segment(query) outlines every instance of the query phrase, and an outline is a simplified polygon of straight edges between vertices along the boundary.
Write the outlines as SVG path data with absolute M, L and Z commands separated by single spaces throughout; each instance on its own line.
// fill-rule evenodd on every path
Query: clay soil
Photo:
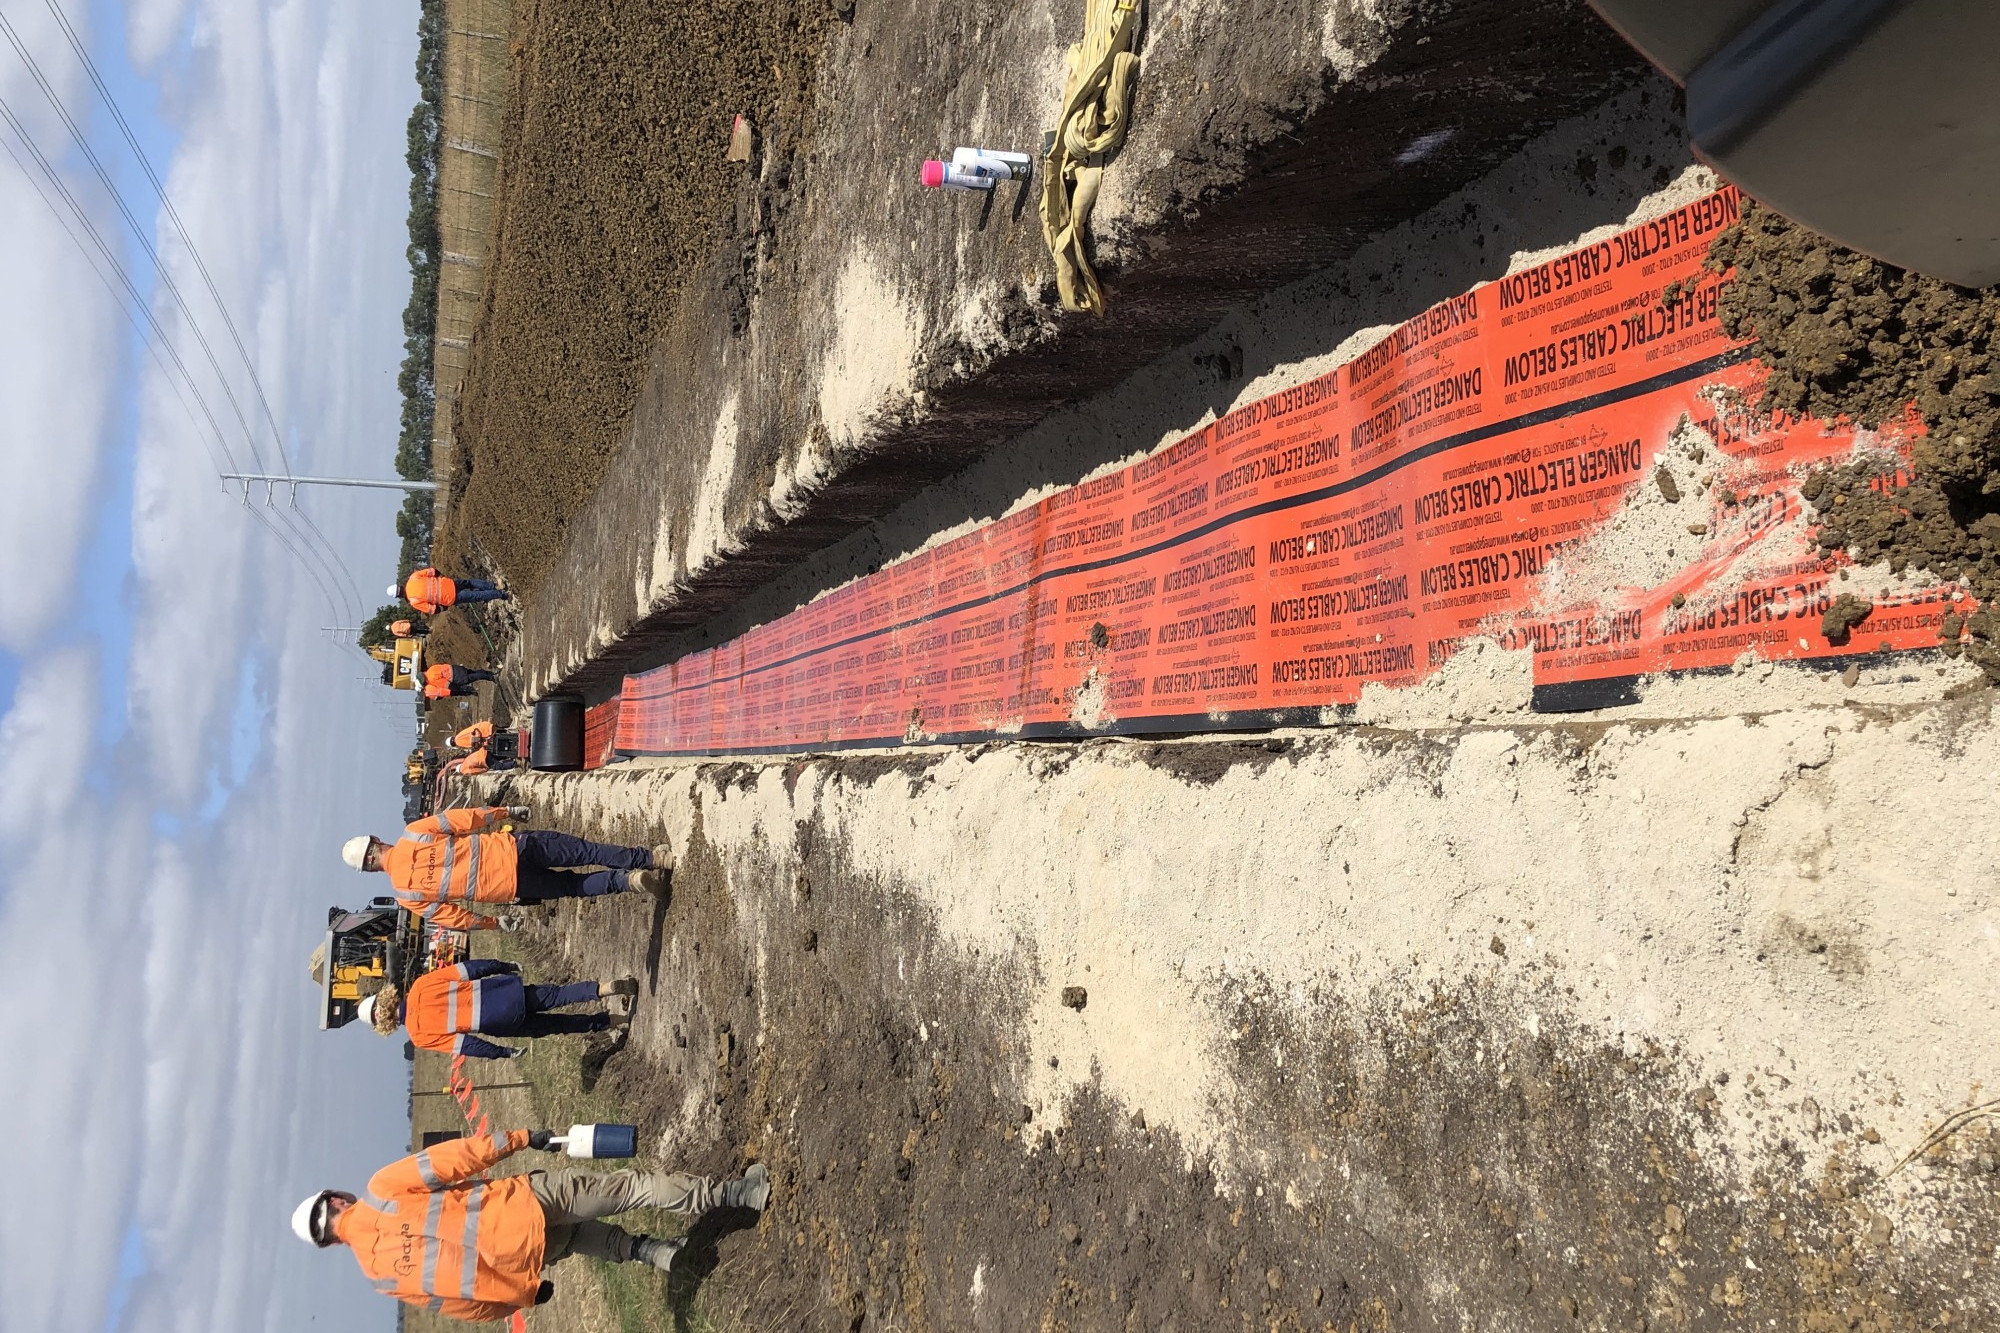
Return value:
M 791 906 L 746 931 L 713 850 L 697 836 L 681 857 L 668 907 L 631 898 L 560 907 L 519 936 L 531 973 L 642 976 L 641 1017 L 595 1088 L 596 1103 L 686 1146 L 677 1166 L 719 1175 L 768 1162 L 777 1192 L 765 1215 L 707 1218 L 640 1327 L 817 1330 L 1458 1330 L 1470 1310 L 1483 1328 L 1608 1330 L 1777 1328 L 1796 1333 L 1944 1328 L 1952 1284 L 1903 1258 L 1863 1196 L 1869 1178 L 1838 1163 L 1819 1182 L 1764 1181 L 1749 1195 L 1717 1175 L 1703 1146 L 1717 1100 L 1673 1052 L 1652 1046 L 1635 1055 L 1550 1023 L 1497 1049 L 1489 996 L 1471 983 L 1404 1010 L 1368 1011 L 1242 989 L 1234 1000 L 1240 1133 L 1271 1148 L 1271 1173 L 1252 1191 L 1223 1194 L 1211 1166 L 1168 1132 L 1084 1086 L 1050 1131 L 1025 1104 L 1014 1074 L 1022 1006 L 1039 985 L 1018 960 L 956 956 L 919 905 L 854 875 L 828 850 L 765 897 Z M 1981 1126 L 1958 1143 L 1934 1190 L 1979 1235 L 1998 1225 L 1994 1141 Z M 1380 1206 L 1326 1207 L 1287 1188 L 1337 1162 Z M 914 788 L 927 781 L 921 761 L 856 761 L 853 776 L 902 773 Z M 643 843 L 659 831 L 627 820 L 593 836 Z M 685 1133 L 697 1108 L 712 1109 L 722 1133 Z M 926 978 L 917 1019 L 903 976 Z M 1452 1289 L 1436 1288 L 1439 1254 L 1451 1255 Z M 1862 1125 L 1829 1122 L 1813 1133 L 1859 1134 Z M 718 765 L 718 792 L 738 779 Z
M 435 551 L 444 568 L 496 569 L 524 592 L 531 591 L 560 546 L 566 524 L 589 496 L 620 445 L 655 343 L 683 301 L 721 299 L 741 284 L 736 201 L 772 156 L 789 157 L 800 142 L 824 34 L 839 18 L 827 0 L 778 0 L 750 7 L 721 0 L 536 0 L 518 7 L 513 44 L 515 81 L 502 141 L 499 232 L 483 313 L 457 412 L 458 466 Z M 755 151 L 748 165 L 724 161 L 733 118 L 741 111 L 757 126 Z

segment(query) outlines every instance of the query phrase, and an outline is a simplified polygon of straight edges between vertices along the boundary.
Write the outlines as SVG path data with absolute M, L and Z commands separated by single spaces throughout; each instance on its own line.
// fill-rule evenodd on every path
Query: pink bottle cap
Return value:
M 926 160 L 922 166 L 921 184 L 928 188 L 941 188 L 945 179 L 945 163 L 938 160 Z

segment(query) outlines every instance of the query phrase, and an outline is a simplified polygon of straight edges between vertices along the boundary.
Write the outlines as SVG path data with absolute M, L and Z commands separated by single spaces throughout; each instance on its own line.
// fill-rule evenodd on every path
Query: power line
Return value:
M 289 477 L 293 471 L 284 440 L 264 386 L 235 321 L 195 241 L 103 77 L 57 0 L 44 0 L 85 71 L 179 235 L 221 319 L 247 375 L 264 420 L 270 430 L 283 472 Z M 290 509 L 307 530 L 302 536 L 329 556 L 345 581 L 346 598 L 359 610 L 362 600 L 354 575 L 335 546 L 305 511 L 299 508 L 295 489 Z
M 36 60 L 21 41 L 4 13 L 0 13 L 0 30 L 28 70 L 146 254 L 152 260 L 157 278 L 188 317 L 188 330 L 197 342 L 229 403 L 257 465 L 263 467 L 262 456 L 242 408 L 207 339 L 192 317 L 192 311 L 144 229 Z
M 155 336 L 146 346 L 158 365 L 161 352 L 170 361 L 196 402 L 214 440 L 213 448 L 204 439 L 204 448 L 219 473 L 223 465 L 215 456 L 215 448 L 219 448 L 231 468 L 235 467 L 235 460 L 218 422 L 183 361 L 132 281 L 130 276 L 53 166 L 31 137 L 9 103 L 0 96 L 0 115 L 35 161 L 42 174 L 66 204 L 114 274 L 129 298 L 132 307 L 126 313 L 129 321 L 134 310 Z M 310 557 L 291 542 L 285 531 L 253 508 L 251 513 L 299 563 L 327 599 L 329 607 L 339 611 L 349 603 L 336 595 Z M 74 243 L 83 249 L 81 240 L 62 218 L 50 197 L 37 186 L 37 192 L 51 209 Z M 186 411 L 188 405 L 171 374 L 166 377 Z M 25 166 L 9 145 L 9 155 L 25 171 Z M 84 249 L 85 257 L 90 260 L 89 250 Z M 98 269 L 99 278 L 104 279 L 104 272 Z
M 184 295 L 113 180 L 39 65 L 4 15 L 0 15 L 0 28 L 41 89 L 144 250 L 153 261 L 159 279 L 184 316 L 188 328 L 214 372 L 253 456 L 261 463 L 261 453 L 241 405 Z M 199 250 L 105 81 L 55 0 L 46 1 L 116 122 L 126 142 L 178 231 L 226 328 L 256 396 L 287 476 L 291 471 L 282 431 L 278 426 L 266 392 L 237 327 Z M 295 497 L 288 516 L 281 510 L 278 523 L 260 514 L 259 522 L 304 566 L 331 602 L 339 602 L 347 615 L 358 615 L 363 603 L 352 572 L 329 538 L 304 510 L 298 508 Z M 212 410 L 142 295 L 88 217 L 27 133 L 25 126 L 7 107 L 5 119 L 77 217 L 138 308 L 199 404 L 216 442 L 234 470 L 235 460 Z M 34 187 L 107 286 L 111 285 L 103 270 L 39 184 Z M 178 385 L 167 375 L 185 412 L 190 409 Z M 148 351 L 158 365 L 160 357 L 149 344 Z M 14 157 L 25 174 L 27 167 Z M 304 545 L 303 552 L 290 538 Z
M 153 262 L 160 281 L 179 308 L 224 393 L 253 456 L 262 467 L 261 452 L 239 402 L 188 302 L 120 191 L 41 68 L 4 15 L 0 13 L 0 30 L 25 64 L 139 242 Z M 182 236 L 231 335 L 239 357 L 254 387 L 286 473 L 291 472 L 282 437 L 254 364 L 199 252 L 110 92 L 60 9 L 50 0 L 50 6 L 120 126 L 128 144 Z M 310 531 L 290 530 L 308 548 L 339 589 L 342 601 L 358 610 L 362 600 L 353 574 L 329 539 L 293 505 L 293 512 L 310 527 Z
M 110 112 L 125 141 L 178 232 L 230 336 L 239 357 L 249 375 L 266 423 L 270 427 L 283 471 L 289 474 L 292 470 L 280 430 L 261 381 L 234 320 L 196 246 L 192 232 L 186 227 L 159 177 L 89 53 L 80 40 L 57 0 L 44 0 L 83 66 L 103 103 Z

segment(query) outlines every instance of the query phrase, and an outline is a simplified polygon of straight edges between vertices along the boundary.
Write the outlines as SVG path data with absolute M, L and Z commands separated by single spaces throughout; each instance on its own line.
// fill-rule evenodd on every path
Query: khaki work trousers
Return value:
M 536 1171 L 529 1173 L 530 1190 L 543 1207 L 547 1224 L 544 1264 L 548 1266 L 574 1253 L 616 1262 L 632 1261 L 638 1236 L 598 1220 L 637 1208 L 656 1208 L 675 1213 L 697 1215 L 722 1205 L 724 1183 L 705 1177 L 676 1173 L 623 1170 L 607 1172 L 567 1169 L 552 1172 Z

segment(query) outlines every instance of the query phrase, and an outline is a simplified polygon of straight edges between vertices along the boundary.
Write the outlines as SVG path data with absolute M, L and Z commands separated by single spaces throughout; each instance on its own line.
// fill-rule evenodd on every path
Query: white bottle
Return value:
M 958 147 L 949 163 L 932 159 L 923 164 L 921 183 L 928 188 L 991 191 L 999 181 L 1024 178 L 1030 170 L 1030 160 L 1026 154 Z

